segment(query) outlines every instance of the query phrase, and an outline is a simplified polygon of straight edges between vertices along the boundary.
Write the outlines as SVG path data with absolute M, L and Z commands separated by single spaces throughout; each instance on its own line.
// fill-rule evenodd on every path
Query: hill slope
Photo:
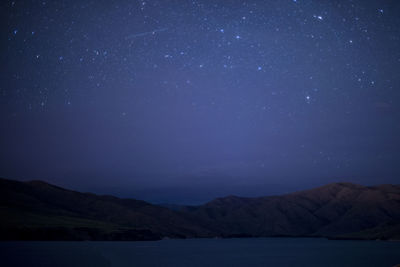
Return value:
M 371 239 L 400 239 L 400 186 L 388 185 L 368 187 L 347 183 L 336 183 L 313 189 L 280 196 L 253 198 L 244 198 L 233 196 L 219 198 L 200 206 L 181 207 L 178 211 L 132 199 L 122 199 L 111 196 L 101 196 L 89 193 L 81 193 L 65 189 L 39 181 L 22 182 L 0 179 L 0 239 L 35 240 L 154 240 L 166 237 L 176 238 L 220 236 L 224 237 L 245 236 L 322 236 L 332 238 Z
M 241 198 L 233 196 L 214 200 L 204 205 L 196 207 L 187 207 L 182 210 L 200 218 L 207 219 L 219 226 L 224 233 L 232 235 L 267 236 L 322 236 L 336 238 L 379 239 L 400 239 L 400 186 L 386 185 L 368 187 L 347 183 L 335 183 L 310 190 L 279 196 L 255 198 Z
M 34 239 L 109 240 L 137 240 L 158 239 L 162 237 L 185 237 L 210 236 L 210 231 L 184 214 L 134 199 L 122 199 L 111 196 L 100 196 L 89 193 L 81 193 L 65 189 L 39 181 L 22 182 L 0 179 L 0 239 Z

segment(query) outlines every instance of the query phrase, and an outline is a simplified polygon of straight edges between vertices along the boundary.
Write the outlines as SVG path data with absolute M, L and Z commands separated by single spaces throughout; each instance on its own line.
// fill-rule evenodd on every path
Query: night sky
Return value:
M 256 196 L 283 193 L 337 181 L 346 181 L 364 184 L 400 183 L 400 2 L 384 0 L 336 1 L 332 0 L 214 1 L 161 0 L 157 1 L 5 1 L 1 1 L 0 142 L 0 177 L 22 180 L 40 179 L 73 189 L 137 198 L 154 202 L 199 203 L 224 195 Z

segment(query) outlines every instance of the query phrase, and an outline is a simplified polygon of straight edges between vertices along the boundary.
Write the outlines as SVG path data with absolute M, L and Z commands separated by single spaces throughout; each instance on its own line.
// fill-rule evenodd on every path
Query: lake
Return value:
M 393 266 L 400 263 L 400 242 L 380 241 L 354 241 L 332 240 L 313 238 L 241 238 L 239 239 L 201 239 L 171 240 L 136 242 L 0 242 L 0 265 L 4 267 L 13 266 L 41 266 L 45 267 L 66 266 L 94 266 L 98 267 L 107 266 L 117 267 L 148 266 L 274 266 L 366 266 Z

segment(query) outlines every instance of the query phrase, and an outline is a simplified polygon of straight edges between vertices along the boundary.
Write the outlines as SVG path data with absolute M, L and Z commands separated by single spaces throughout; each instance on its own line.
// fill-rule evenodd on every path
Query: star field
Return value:
M 340 180 L 369 184 L 394 183 L 399 180 L 400 134 L 400 4 L 395 1 L 327 1 L 295 0 L 273 1 L 170 1 L 5 1 L 1 3 L 2 35 L 0 102 L 2 133 L 0 137 L 0 176 L 21 179 L 47 179 L 57 183 L 83 187 L 133 186 L 139 188 L 153 186 L 231 186 L 240 194 L 254 195 L 258 186 L 274 184 L 297 188 Z

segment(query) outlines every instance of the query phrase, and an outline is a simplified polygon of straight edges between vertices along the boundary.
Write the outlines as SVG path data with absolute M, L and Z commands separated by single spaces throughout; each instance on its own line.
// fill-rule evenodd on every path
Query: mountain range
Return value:
M 312 189 L 283 195 L 252 198 L 230 196 L 219 198 L 198 206 L 182 206 L 164 207 L 133 199 L 123 199 L 112 196 L 72 191 L 40 181 L 23 182 L 5 179 L 0 179 L 0 240 L 158 240 L 164 238 L 242 237 L 323 237 L 335 239 L 369 239 L 400 240 L 400 185 L 365 186 L 349 183 L 335 183 Z

